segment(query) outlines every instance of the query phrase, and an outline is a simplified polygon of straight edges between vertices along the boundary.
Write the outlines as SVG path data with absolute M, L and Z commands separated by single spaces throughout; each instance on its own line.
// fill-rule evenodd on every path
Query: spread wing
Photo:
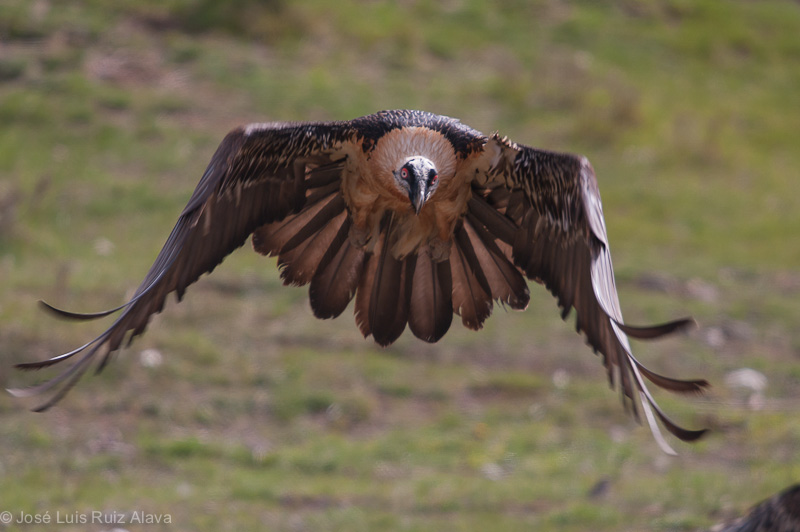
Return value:
M 715 526 L 711 532 L 795 532 L 800 529 L 800 484 L 796 484 L 753 507 L 747 515 L 727 524 Z
M 97 355 L 101 355 L 98 371 L 103 368 L 112 352 L 144 331 L 152 315 L 161 311 L 169 293 L 175 292 L 179 300 L 188 286 L 205 273 L 210 272 L 229 254 L 242 245 L 253 231 L 265 224 L 281 220 L 303 208 L 318 182 L 329 188 L 341 175 L 343 156 L 337 150 L 354 135 L 347 122 L 294 124 L 290 123 L 257 124 L 231 131 L 221 143 L 153 265 L 129 302 L 117 308 L 95 314 L 80 314 L 57 309 L 43 302 L 45 308 L 63 318 L 85 320 L 100 318 L 121 310 L 121 314 L 106 331 L 90 342 L 72 351 L 43 361 L 17 365 L 22 369 L 39 369 L 79 356 L 72 366 L 50 380 L 29 388 L 9 390 L 15 395 L 23 397 L 51 391 L 52 397 L 36 410 L 45 410 L 62 398 L 86 370 Z
M 623 321 L 616 289 L 602 207 L 595 174 L 587 159 L 571 155 L 548 152 L 518 145 L 494 134 L 487 145 L 485 153 L 495 159 L 483 182 L 479 176 L 476 180 L 469 206 L 470 215 L 475 216 L 501 241 L 511 247 L 514 264 L 530 279 L 544 284 L 557 299 L 564 319 L 575 308 L 577 330 L 584 333 L 588 343 L 603 356 L 611 385 L 619 384 L 625 404 L 638 416 L 635 398 L 640 400 L 655 437 L 665 451 L 672 452 L 659 432 L 653 416 L 653 411 L 668 430 L 682 440 L 690 441 L 699 438 L 705 431 L 685 430 L 673 423 L 658 407 L 647 388 L 643 377 L 663 388 L 677 392 L 700 392 L 709 384 L 703 380 L 677 380 L 657 374 L 647 369 L 632 354 L 627 336 L 643 339 L 655 338 L 691 325 L 693 320 L 680 320 L 656 326 L 636 327 L 626 325 Z

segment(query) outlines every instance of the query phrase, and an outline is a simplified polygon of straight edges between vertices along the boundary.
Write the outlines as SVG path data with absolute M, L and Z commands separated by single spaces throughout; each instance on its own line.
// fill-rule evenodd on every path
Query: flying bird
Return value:
M 746 515 L 726 524 L 718 525 L 712 528 L 710 532 L 797 532 L 800 528 L 800 484 L 795 484 L 753 507 Z
M 597 179 L 587 158 L 522 146 L 496 134 L 487 136 L 449 117 L 413 110 L 393 110 L 346 121 L 256 123 L 232 130 L 222 141 L 157 258 L 130 301 L 116 309 L 89 314 L 64 311 L 42 302 L 46 309 L 65 319 L 90 320 L 122 312 L 105 332 L 79 348 L 43 361 L 17 365 L 23 369 L 39 369 L 75 358 L 75 362 L 56 377 L 41 384 L 11 391 L 18 396 L 52 393 L 38 411 L 57 403 L 99 356 L 98 372 L 107 364 L 110 354 L 144 331 L 152 315 L 161 311 L 169 292 L 181 299 L 187 287 L 252 237 L 252 246 L 261 254 L 277 257 L 284 285 L 309 285 L 310 304 L 316 318 L 339 317 L 353 298 L 357 328 L 383 347 L 393 343 L 406 328 L 425 342 L 436 342 L 446 334 L 456 313 L 467 328 L 479 330 L 496 303 L 523 310 L 529 303 L 528 279 L 545 285 L 557 299 L 564 320 L 574 307 L 577 329 L 603 358 L 611 387 L 619 385 L 624 404 L 639 418 L 637 402 L 641 404 L 657 442 L 670 453 L 654 418 L 681 440 L 697 440 L 705 430 L 687 430 L 673 423 L 657 406 L 644 379 L 673 392 L 700 392 L 709 384 L 704 380 L 677 380 L 650 371 L 632 356 L 628 338 L 651 339 L 682 329 L 694 322 L 688 318 L 656 326 L 636 327 L 624 324 L 615 284 Z

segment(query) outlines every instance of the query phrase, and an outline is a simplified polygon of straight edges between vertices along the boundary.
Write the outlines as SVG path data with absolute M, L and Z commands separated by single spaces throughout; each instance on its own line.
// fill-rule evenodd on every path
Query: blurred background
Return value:
M 387 108 L 417 108 L 453 116 L 487 134 L 497 130 L 520 143 L 589 156 L 598 175 L 623 309 L 629 322 L 646 323 L 693 315 L 700 326 L 686 336 L 632 346 L 646 366 L 670 376 L 710 379 L 714 387 L 704 399 L 656 395 L 661 405 L 683 425 L 713 429 L 694 446 L 673 441 L 678 457 L 663 455 L 646 428 L 632 420 L 607 384 L 605 370 L 543 288 L 533 285 L 531 307 L 521 314 L 497 308 L 481 333 L 466 331 L 456 324 L 436 346 L 405 336 L 387 350 L 360 336 L 350 311 L 334 321 L 313 320 L 305 288 L 282 288 L 274 262 L 244 247 L 152 322 L 150 329 L 98 376 L 88 374 L 61 404 L 43 414 L 29 412 L 37 403 L 0 395 L 0 511 L 33 514 L 169 515 L 172 524 L 116 525 L 129 530 L 538 530 L 543 531 L 704 530 L 800 478 L 800 196 L 800 4 L 792 1 L 637 0 L 595 1 L 430 1 L 3 0 L 0 14 L 0 387 L 22 386 L 47 376 L 15 372 L 12 364 L 46 358 L 84 344 L 108 324 L 63 324 L 38 310 L 38 298 L 74 311 L 96 311 L 123 303 L 144 276 L 226 131 L 252 121 L 349 119 Z M 115 524 L 65 524 L 61 530 L 108 530 Z M 37 529 L 11 522 L 0 530 Z

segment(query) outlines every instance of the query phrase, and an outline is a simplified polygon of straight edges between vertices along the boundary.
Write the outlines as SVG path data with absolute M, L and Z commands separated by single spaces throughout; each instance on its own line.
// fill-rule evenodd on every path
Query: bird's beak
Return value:
M 426 198 L 426 183 L 422 180 L 415 180 L 409 192 L 409 198 L 416 213 L 418 215 L 425 202 Z

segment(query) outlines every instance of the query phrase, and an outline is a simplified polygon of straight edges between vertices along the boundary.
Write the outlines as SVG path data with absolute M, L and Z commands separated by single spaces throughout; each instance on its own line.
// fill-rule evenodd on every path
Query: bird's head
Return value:
M 438 187 L 439 183 L 439 178 L 438 171 L 432 161 L 424 157 L 418 156 L 414 156 L 406 159 L 397 171 L 394 172 L 395 183 L 399 190 L 407 194 L 414 210 L 418 214 L 427 200 L 429 199 Z

